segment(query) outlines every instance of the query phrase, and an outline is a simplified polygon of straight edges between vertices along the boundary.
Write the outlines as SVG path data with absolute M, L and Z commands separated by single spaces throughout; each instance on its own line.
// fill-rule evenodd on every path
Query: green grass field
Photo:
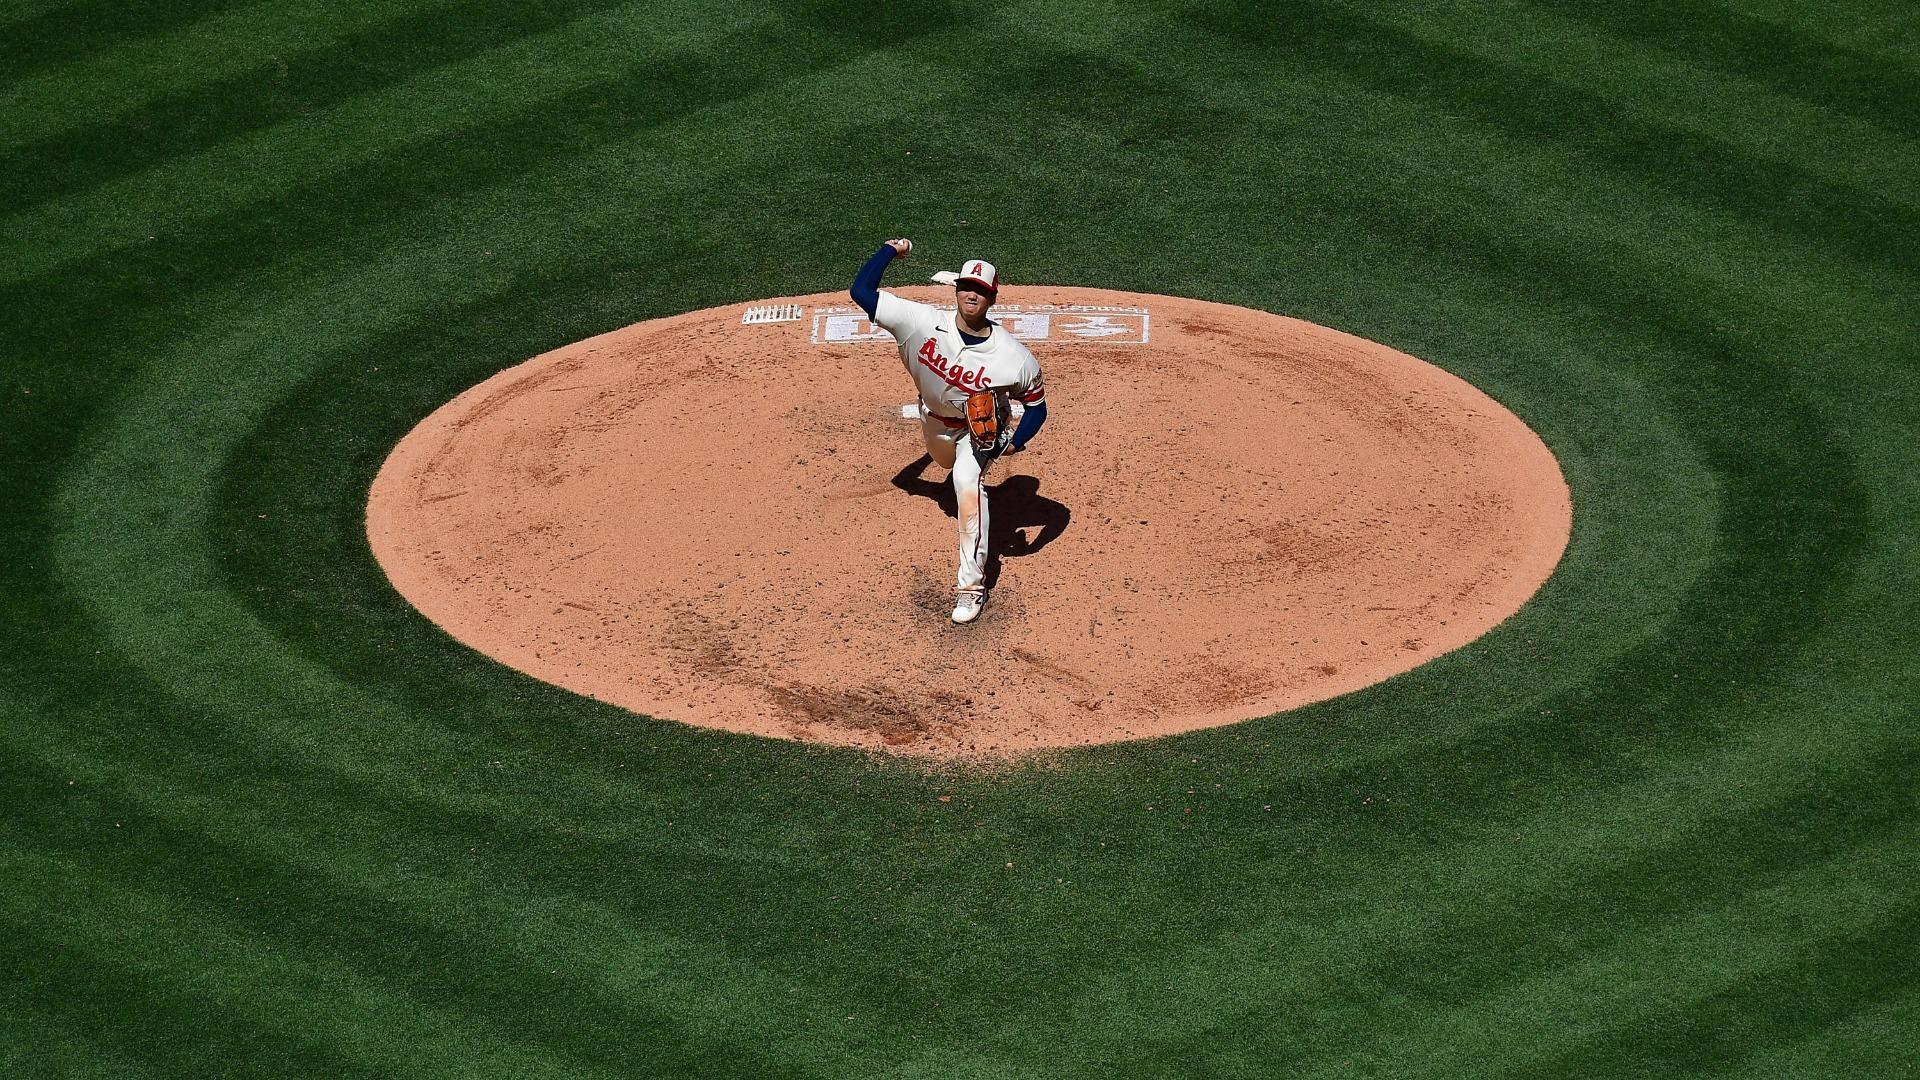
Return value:
M 1920 543 L 1920 28 L 1908 1 L 1309 2 L 1232 11 L 1211 3 L 683 3 L 300 0 L 16 0 L 0 9 L 0 606 L 0 1076 L 21 1077 L 1886 1077 L 1920 1072 Z M 1054 757 L 1001 772 L 941 772 L 639 718 L 531 681 L 455 645 L 389 589 L 361 534 L 366 487 L 392 443 L 458 390 L 538 352 L 637 321 L 707 306 L 842 287 L 881 238 L 908 233 L 932 259 L 995 257 L 1007 278 L 1203 297 L 1301 317 L 1388 343 L 1472 380 L 1533 425 L 1560 458 L 1577 505 L 1573 540 L 1559 572 L 1521 614 L 1471 647 L 1361 694 L 1235 727 Z

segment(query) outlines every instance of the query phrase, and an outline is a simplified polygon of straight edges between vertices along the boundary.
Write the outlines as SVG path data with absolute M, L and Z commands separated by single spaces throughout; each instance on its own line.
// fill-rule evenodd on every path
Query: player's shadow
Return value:
M 986 584 L 990 589 L 996 584 L 1001 556 L 1022 557 L 1039 551 L 1063 533 L 1072 518 L 1069 508 L 1062 504 L 1038 494 L 1038 478 L 1014 473 L 998 483 L 986 484 L 989 513 L 989 558 L 985 570 Z M 931 456 L 923 454 L 896 474 L 891 483 L 899 490 L 933 500 L 949 518 L 957 518 L 957 501 L 950 478 L 944 475 L 939 481 L 924 478 L 922 474 L 932 463 Z

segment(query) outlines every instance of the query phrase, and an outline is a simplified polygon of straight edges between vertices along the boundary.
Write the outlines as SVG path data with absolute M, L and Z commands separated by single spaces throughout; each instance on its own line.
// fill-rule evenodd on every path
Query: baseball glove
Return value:
M 966 402 L 965 410 L 971 444 L 977 455 L 993 455 L 998 453 L 1011 435 L 1011 404 L 1007 395 L 991 390 L 984 390 L 970 394 Z

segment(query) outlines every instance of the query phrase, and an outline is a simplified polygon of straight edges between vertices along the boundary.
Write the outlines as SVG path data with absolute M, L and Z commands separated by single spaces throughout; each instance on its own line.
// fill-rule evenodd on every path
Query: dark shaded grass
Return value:
M 1820 110 L 1875 125 L 1891 135 L 1910 138 L 1920 135 L 1920 72 L 1914 65 L 1891 63 L 1889 58 L 1847 48 L 1715 2 L 1679 2 L 1638 6 L 1619 4 L 1596 5 L 1567 0 L 1534 0 L 1533 6 L 1586 24 L 1596 31 L 1683 57 L 1691 66 L 1754 82 Z
M 1838 250 L 1862 265 L 1911 280 L 1916 270 L 1909 256 L 1920 246 L 1920 212 L 1878 191 L 1824 180 L 1793 161 L 1761 159 L 1725 141 L 1633 116 L 1624 105 L 1582 88 L 1571 71 L 1566 81 L 1549 82 L 1462 51 L 1437 45 L 1367 15 L 1365 8 L 1303 1 L 1289 5 L 1287 17 L 1213 7 L 1193 8 L 1194 22 L 1238 45 L 1256 44 L 1287 72 L 1316 72 L 1460 113 L 1481 126 L 1521 142 L 1551 145 L 1563 156 L 1617 171 L 1624 182 L 1688 205 L 1703 217 L 1734 214 L 1813 251 Z
M 7 26 L 0 35 L 0 78 L 16 79 L 120 45 L 163 34 L 238 5 L 231 0 L 82 0 L 49 9 Z
M 294 1032 L 269 1007 L 250 1017 L 221 1016 L 227 1004 L 194 1000 L 180 989 L 212 978 L 244 999 L 254 992 L 232 984 L 266 978 L 296 985 L 287 993 L 321 990 L 307 972 L 275 973 L 276 956 L 346 970 L 363 986 L 380 988 L 424 1011 L 442 1010 L 495 1037 L 581 1069 L 613 1065 L 693 1076 L 798 1075 L 751 1045 L 727 1047 L 691 1043 L 668 1002 L 612 995 L 547 952 L 520 927 L 496 925 L 447 884 L 513 893 L 528 876 L 564 880 L 579 867 L 530 858 L 507 835 L 405 806 L 397 819 L 389 797 L 336 782 L 317 784 L 270 768 L 230 780 L 231 818 L 212 827 L 154 800 L 136 798 L 119 807 L 125 819 L 109 875 L 130 900 L 152 895 L 200 925 L 254 946 L 254 958 L 208 957 L 207 971 L 181 970 L 176 957 L 184 950 L 164 923 L 101 926 L 94 933 L 134 953 L 166 957 L 155 972 L 113 963 L 100 947 L 71 948 L 31 926 L 8 926 L 42 961 L 28 966 L 23 996 L 99 1004 L 90 1011 L 106 1017 L 116 1009 L 155 1019 L 158 1032 L 211 1030 L 218 1038 L 271 1044 Z M 236 829 L 242 815 L 296 820 L 301 799 L 315 799 L 339 812 L 326 840 L 350 857 L 325 871 L 299 864 L 313 837 Z M 445 862 L 446 881 L 419 888 L 412 906 L 397 905 L 386 887 L 352 881 L 356 865 L 372 873 L 399 860 L 416 867 L 435 863 L 434 852 L 465 854 Z M 648 921 L 698 921 L 701 912 L 675 904 L 660 910 L 661 893 L 644 873 L 629 881 L 616 899 L 633 937 L 644 940 Z M 73 827 L 62 821 L 37 822 L 31 850 L 52 859 L 81 861 L 100 849 L 98 820 Z M 324 1046 L 314 1046 L 299 1071 L 325 1075 Z M 404 844 L 382 836 L 390 820 L 413 821 Z M 144 1057 L 142 1043 L 129 1041 L 118 1049 Z M 724 941 L 708 942 L 717 957 L 726 955 Z
M 0 1004 L 12 1025 L 24 1022 L 61 1030 L 166 1075 L 201 1076 L 213 1062 L 244 1063 L 244 1075 L 358 1077 L 375 1075 L 353 1063 L 332 1040 L 312 1038 L 287 1026 L 270 1013 L 236 1014 L 232 999 L 181 991 L 195 978 L 189 970 L 174 969 L 160 986 L 128 959 L 140 946 L 138 931 L 129 933 L 110 948 L 78 946 L 66 935 L 45 933 L 0 914 L 0 959 L 14 975 L 0 992 Z
M 1413 807 L 1371 839 L 1363 856 L 1345 850 L 1314 854 L 1296 871 L 1299 881 L 1324 880 L 1352 862 L 1375 862 L 1381 849 L 1399 847 L 1398 858 L 1341 880 L 1340 894 L 1359 899 L 1354 910 L 1297 925 L 1344 926 L 1368 947 L 1333 960 L 1298 961 L 1287 945 L 1289 927 L 1302 913 L 1273 913 L 1240 929 L 1248 961 L 1300 962 L 1295 982 L 1273 978 L 1237 988 L 1209 1027 L 1156 1039 L 1148 1052 L 1098 1058 L 1108 1071 L 1147 1071 L 1176 1062 L 1206 1063 L 1219 1050 L 1217 1025 L 1254 1024 L 1257 1017 L 1350 1013 L 1351 1023 L 1329 1027 L 1299 1026 L 1269 1033 L 1257 1041 L 1265 1068 L 1304 1072 L 1334 1055 L 1378 1051 L 1398 1038 L 1411 1001 L 1414 1017 L 1474 1011 L 1520 984 L 1544 982 L 1584 962 L 1637 947 L 1704 911 L 1727 911 L 1763 889 L 1808 888 L 1807 868 L 1824 864 L 1826 885 L 1844 883 L 1848 861 L 1865 848 L 1896 845 L 1911 834 L 1915 807 L 1899 782 L 1920 760 L 1910 746 L 1860 760 L 1813 787 L 1765 800 L 1722 787 L 1700 811 L 1701 823 L 1657 844 L 1605 838 L 1618 854 L 1587 852 L 1579 865 L 1558 847 L 1569 839 L 1592 844 L 1577 823 L 1583 799 L 1573 793 L 1554 799 L 1561 821 L 1483 820 L 1470 834 L 1447 825 L 1464 817 L 1389 780 L 1374 787 Z M 1554 1068 L 1579 1072 L 1585 1055 L 1604 1042 L 1606 1058 L 1636 1062 L 1641 1075 L 1668 1063 L 1676 1033 L 1691 1029 L 1690 1017 L 1723 1011 L 1715 994 L 1692 1014 L 1647 1008 L 1656 1037 L 1627 1026 L 1563 1055 Z M 1917 981 L 1912 968 L 1895 964 L 1884 970 L 1871 966 L 1856 979 L 1809 977 L 1802 988 L 1805 1019 L 1846 1015 Z M 1430 861 L 1459 859 L 1478 848 L 1476 857 L 1511 864 L 1515 880 L 1496 887 L 1462 888 Z M 1542 988 L 1542 998 L 1575 1019 L 1612 1027 L 1609 1016 L 1584 1013 L 1579 993 Z M 1675 978 L 1716 957 L 1677 954 L 1665 958 Z M 1837 800 L 1834 791 L 1867 792 L 1858 802 Z M 1794 1039 L 1804 1030 L 1788 1026 L 1780 1038 Z M 1821 927 L 1808 924 L 1807 937 L 1817 941 Z M 1351 822 L 1334 836 L 1359 832 Z M 1658 971 L 1632 974 L 1655 982 Z
M 420 9 L 399 9 L 394 20 L 372 26 L 329 45 L 268 60 L 245 71 L 157 96 L 131 115 L 82 125 L 20 147 L 15 153 L 38 167 L 8 170 L 0 178 L 0 205 L 15 213 L 50 199 L 75 194 L 218 144 L 393 85 L 437 66 L 457 63 L 593 12 L 620 6 L 620 0 L 478 5 L 456 4 Z
M 16 149 L 19 159 L 34 166 L 0 174 L 0 205 L 15 214 L 44 201 L 76 194 L 234 139 L 393 86 L 437 67 L 454 65 L 590 15 L 624 6 L 624 0 L 548 0 L 508 5 L 455 4 L 396 11 L 397 17 L 317 48 L 278 57 L 238 73 L 159 95 L 131 114 L 71 128 Z M 550 117 L 607 109 L 583 137 L 571 119 L 556 125 L 595 145 L 626 123 L 640 128 L 664 115 L 677 115 L 751 90 L 739 77 L 758 66 L 761 80 L 785 65 L 792 67 L 782 78 L 796 78 L 866 50 L 897 47 L 950 21 L 943 5 L 918 5 L 912 17 L 838 11 L 831 4 L 784 4 L 788 17 L 762 37 L 731 40 L 720 48 L 727 60 L 687 70 L 690 58 L 665 57 L 660 64 L 582 91 L 550 106 Z M 552 129 L 554 125 L 520 116 L 491 128 L 428 139 L 422 149 L 426 159 L 458 138 L 476 138 L 491 147 L 502 130 Z M 729 62 L 741 56 L 756 57 L 753 65 Z M 308 201 L 316 192 L 304 191 L 291 204 Z
M 1920 907 L 1907 903 L 1863 931 L 1826 940 L 1818 927 L 1808 928 L 1813 944 L 1789 952 L 1759 972 L 1685 1009 L 1601 1034 L 1536 1068 L 1501 1074 L 1529 1080 L 1553 1080 L 1577 1073 L 1587 1077 L 1707 1074 L 1753 1060 L 1776 1048 L 1788 1047 L 1914 987 L 1920 964 Z
M 37 337 L 65 337 L 98 314 L 173 300 L 187 290 L 206 290 L 285 260 L 289 252 L 383 236 L 397 218 L 493 187 L 567 156 L 583 153 L 695 112 L 803 77 L 874 46 L 848 40 L 842 33 L 815 34 L 778 22 L 695 50 L 642 59 L 633 70 L 481 124 L 423 136 L 374 160 L 305 184 L 267 200 L 228 206 L 194 224 L 192 233 L 157 244 L 142 243 L 115 248 L 0 289 L 0 309 L 11 316 L 2 325 L 33 343 Z M 739 64 L 740 55 L 755 56 L 756 64 Z M 16 328 L 12 319 L 33 320 Z

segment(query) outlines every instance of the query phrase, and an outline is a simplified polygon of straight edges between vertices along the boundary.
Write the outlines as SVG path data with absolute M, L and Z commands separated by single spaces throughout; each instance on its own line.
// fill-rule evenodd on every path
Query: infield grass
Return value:
M 0 1072 L 8 1076 L 1853 1077 L 1913 1075 L 1920 1038 L 1915 589 L 1920 51 L 1907 5 L 1445 3 L 849 5 L 816 0 L 742 5 L 28 1 L 0 12 L 1 401 L 0 948 Z M 931 254 L 987 253 L 1010 278 L 1193 296 L 1291 314 L 1387 343 L 1466 377 L 1527 420 L 1559 456 L 1576 501 L 1564 564 L 1525 611 L 1474 645 L 1366 692 L 1230 728 L 1046 757 L 1004 771 L 938 770 L 642 719 L 534 682 L 455 645 L 389 589 L 361 533 L 366 487 L 389 447 L 434 407 L 500 368 L 588 335 L 697 307 L 839 288 L 880 238 L 906 233 Z

